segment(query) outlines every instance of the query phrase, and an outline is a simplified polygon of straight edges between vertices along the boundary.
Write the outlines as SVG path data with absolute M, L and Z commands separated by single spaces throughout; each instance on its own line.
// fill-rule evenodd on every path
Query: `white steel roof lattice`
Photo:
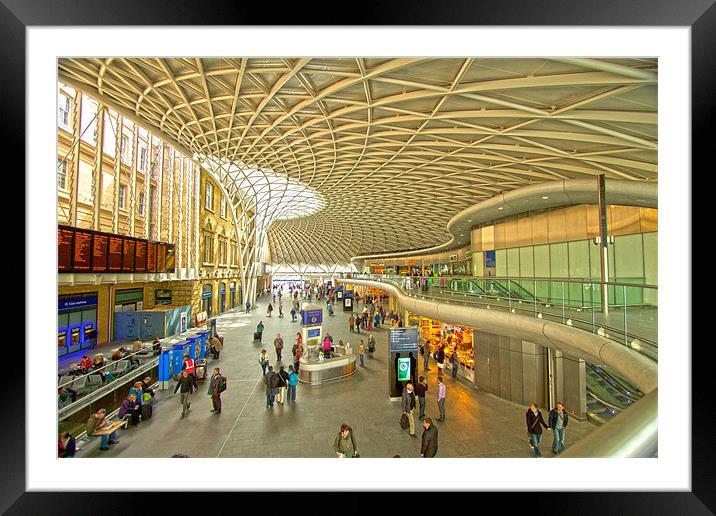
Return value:
M 352 256 L 427 247 L 448 241 L 446 222 L 457 212 L 499 192 L 554 179 L 587 178 L 603 173 L 608 177 L 641 181 L 657 180 L 657 63 L 656 59 L 357 58 L 60 58 L 59 79 L 86 91 L 165 137 L 204 163 L 224 168 L 221 178 L 228 192 L 238 196 L 251 192 L 267 227 L 271 261 L 280 264 L 348 264 Z

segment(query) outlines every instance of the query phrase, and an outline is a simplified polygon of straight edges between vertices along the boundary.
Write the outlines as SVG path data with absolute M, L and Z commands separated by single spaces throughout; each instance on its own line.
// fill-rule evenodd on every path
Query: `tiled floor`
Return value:
M 265 317 L 265 298 L 259 301 L 258 312 L 223 314 L 218 321 L 219 334 L 224 335 L 225 348 L 219 361 L 209 363 L 210 368 L 218 365 L 228 380 L 228 388 L 222 397 L 224 411 L 219 415 L 210 414 L 210 398 L 205 394 L 209 385 L 201 384 L 194 395 L 190 414 L 182 420 L 179 397 L 170 390 L 159 392 L 153 418 L 132 429 L 121 431 L 119 444 L 102 453 L 96 446 L 78 453 L 78 457 L 169 457 L 178 452 L 194 457 L 335 457 L 332 446 L 341 423 L 346 422 L 353 427 L 358 450 L 362 457 L 419 457 L 420 439 L 413 439 L 399 427 L 400 405 L 387 399 L 387 329 L 373 331 L 377 344 L 375 359 L 366 358 L 366 366 L 351 377 L 329 384 L 314 386 L 299 385 L 296 404 L 265 409 L 265 391 L 258 362 L 260 348 L 252 343 L 252 334 L 258 321 L 264 320 L 264 345 L 274 360 L 273 338 L 278 331 L 285 339 L 284 357 L 289 356 L 300 323 L 290 323 L 290 318 Z M 446 422 L 438 423 L 439 437 L 438 457 L 532 457 L 532 452 L 527 443 L 524 415 L 526 408 L 477 390 L 466 382 L 447 377 Z M 347 332 L 347 313 L 337 312 L 335 317 L 326 317 L 326 330 L 337 339 L 347 340 L 357 348 L 359 335 Z M 595 428 L 591 423 L 571 420 L 565 441 L 568 446 Z M 427 416 L 437 419 L 436 365 L 432 363 L 432 371 L 428 373 L 429 391 Z M 546 457 L 550 457 L 551 433 L 545 432 L 541 449 Z

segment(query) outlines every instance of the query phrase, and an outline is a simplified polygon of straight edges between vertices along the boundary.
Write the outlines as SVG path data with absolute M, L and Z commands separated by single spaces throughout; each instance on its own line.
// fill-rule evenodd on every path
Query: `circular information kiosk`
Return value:
M 356 357 L 350 345 L 345 346 L 333 345 L 325 351 L 323 347 L 322 314 L 322 307 L 304 303 L 301 311 L 302 321 L 302 334 L 304 345 L 304 352 L 300 360 L 299 371 L 299 381 L 305 384 L 316 385 L 336 380 L 350 376 L 356 372 Z

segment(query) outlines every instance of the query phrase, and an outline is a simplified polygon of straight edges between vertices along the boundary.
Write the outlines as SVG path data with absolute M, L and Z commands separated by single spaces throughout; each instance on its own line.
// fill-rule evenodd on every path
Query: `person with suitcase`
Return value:
M 256 332 L 254 334 L 254 340 L 259 342 L 259 344 L 262 340 L 262 334 L 264 330 L 264 326 L 262 321 L 260 321 L 256 328 Z

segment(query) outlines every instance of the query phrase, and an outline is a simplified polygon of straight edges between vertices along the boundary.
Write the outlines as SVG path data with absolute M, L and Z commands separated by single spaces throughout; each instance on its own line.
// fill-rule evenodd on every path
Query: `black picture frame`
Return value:
M 265 4 L 206 0 L 189 4 L 163 2 L 100 2 L 89 0 L 4 0 L 0 6 L 0 53 L 4 72 L 0 92 L 0 119 L 8 122 L 4 142 L 7 149 L 25 149 L 25 106 L 30 100 L 25 97 L 26 28 L 33 26 L 132 25 L 245 25 L 256 24 L 287 25 L 301 21 L 312 26 L 327 24 L 416 25 L 605 26 L 691 26 L 692 120 L 692 162 L 704 164 L 706 174 L 714 167 L 706 156 L 713 145 L 709 138 L 714 112 L 714 92 L 716 88 L 716 7 L 713 0 L 693 0 L 685 3 L 675 0 L 601 0 L 552 0 L 539 2 L 514 0 L 461 1 L 435 5 L 417 1 L 362 3 L 349 15 L 339 16 L 336 3 L 314 2 L 307 11 L 303 5 L 296 5 L 296 10 L 310 15 L 302 17 L 288 6 L 267 10 Z M 512 508 L 538 510 L 555 514 L 709 514 L 716 510 L 715 430 L 708 370 L 715 356 L 711 342 L 700 342 L 705 345 L 691 347 L 693 369 L 691 406 L 661 407 L 662 413 L 668 417 L 692 418 L 692 490 L 688 492 L 651 492 L 532 494 L 510 493 L 499 500 L 501 514 Z M 24 367 L 5 368 L 3 405 L 6 422 L 2 426 L 1 454 L 4 468 L 0 468 L 0 512 L 11 514 L 98 514 L 104 508 L 116 514 L 137 514 L 145 504 L 134 497 L 129 505 L 125 493 L 31 493 L 25 492 L 25 451 L 26 445 Z M 691 327 L 684 330 L 685 340 L 678 344 L 689 348 Z M 499 495 L 480 494 L 480 505 Z M 179 475 L 179 470 L 159 470 L 155 474 Z M 324 504 L 332 504 L 335 497 L 323 495 Z M 23 162 L 25 152 L 14 152 Z M 690 171 L 682 171 L 683 176 L 691 180 Z M 201 501 L 206 507 L 217 499 Z M 691 295 L 689 278 L 685 296 Z M 299 494 L 293 494 L 290 499 L 296 503 Z M 439 497 L 449 505 L 447 495 Z M 32 193 L 27 191 L 28 205 Z

